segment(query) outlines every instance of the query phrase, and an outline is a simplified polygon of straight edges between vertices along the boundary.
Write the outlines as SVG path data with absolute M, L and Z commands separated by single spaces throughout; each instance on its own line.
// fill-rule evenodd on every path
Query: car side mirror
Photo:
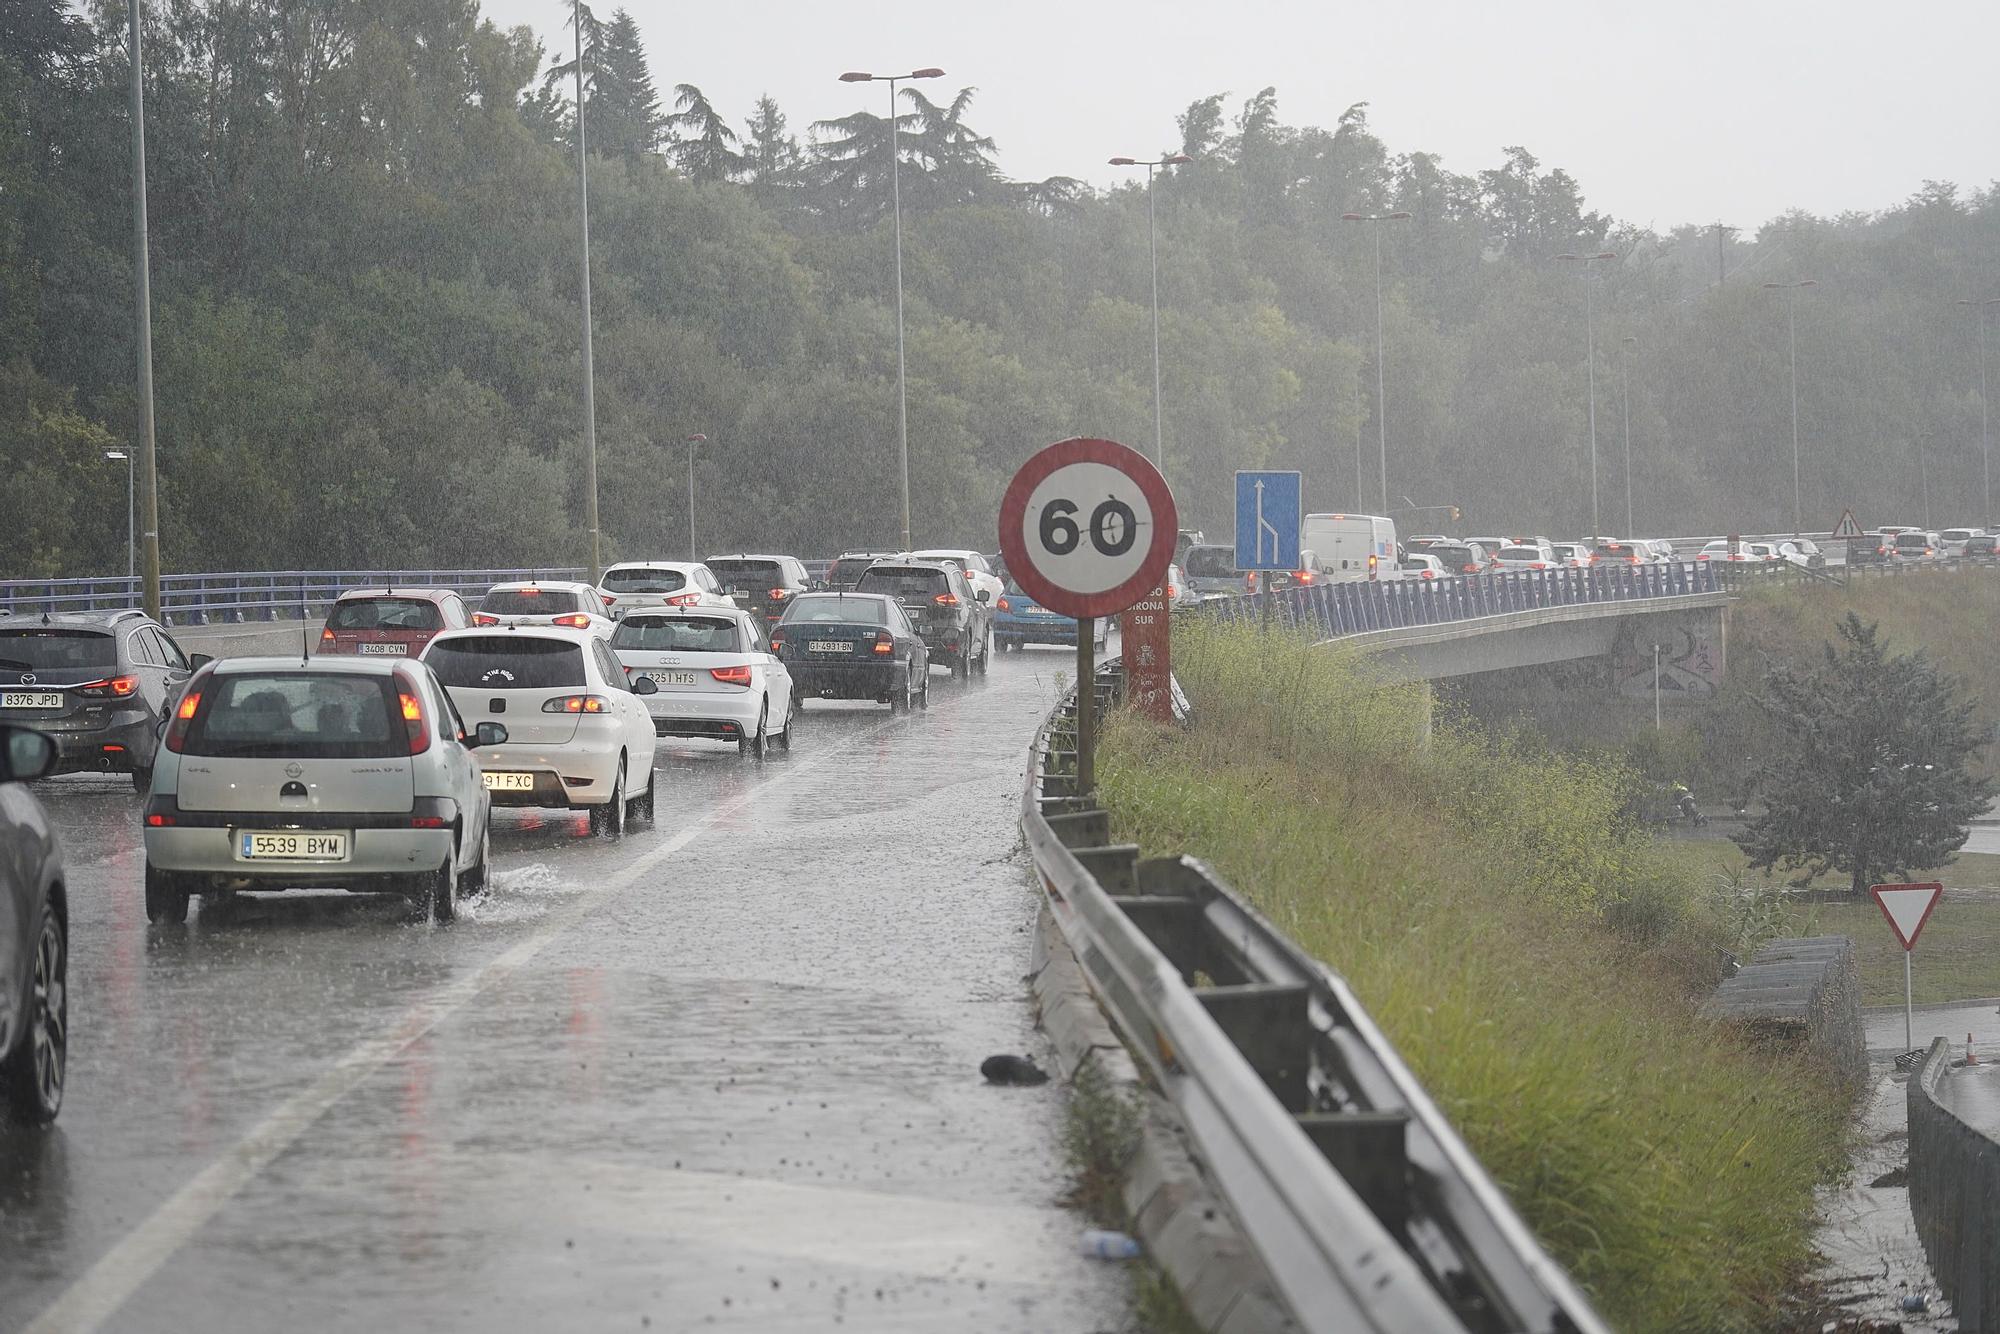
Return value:
M 59 753 L 55 741 L 45 734 L 25 728 L 0 727 L 0 782 L 17 781 L 30 781 L 47 776 L 56 765 Z
M 659 684 L 649 675 L 639 675 L 633 679 L 632 684 L 633 693 L 640 696 L 649 696 L 659 693 Z
M 504 725 L 496 722 L 487 721 L 476 724 L 473 738 L 470 744 L 473 749 L 500 745 L 509 741 L 509 732 Z
M 189 654 L 189 667 L 191 671 L 198 670 L 214 661 L 214 656 L 202 653 Z
M 982 603 L 990 603 L 992 599 L 991 596 L 991 590 L 983 588 L 976 591 L 976 599 Z

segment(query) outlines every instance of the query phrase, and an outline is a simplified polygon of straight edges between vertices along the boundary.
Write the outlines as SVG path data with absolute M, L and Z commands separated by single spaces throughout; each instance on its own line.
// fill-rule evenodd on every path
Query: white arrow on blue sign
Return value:
M 1300 563 L 1300 536 L 1303 511 L 1301 473 L 1294 471 L 1239 471 L 1235 473 L 1235 563 L 1238 570 L 1295 570 Z

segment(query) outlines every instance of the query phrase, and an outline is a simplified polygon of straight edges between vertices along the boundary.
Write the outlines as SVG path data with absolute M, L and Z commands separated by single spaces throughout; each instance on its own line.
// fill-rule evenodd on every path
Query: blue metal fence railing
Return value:
M 1201 611 L 1229 624 L 1260 622 L 1267 616 L 1288 629 L 1305 629 L 1329 639 L 1375 631 L 1447 623 L 1537 609 L 1723 592 L 1726 585 L 1711 564 L 1677 562 L 1658 565 L 1602 567 L 1509 572 L 1434 580 L 1355 581 L 1294 587 L 1205 603 Z

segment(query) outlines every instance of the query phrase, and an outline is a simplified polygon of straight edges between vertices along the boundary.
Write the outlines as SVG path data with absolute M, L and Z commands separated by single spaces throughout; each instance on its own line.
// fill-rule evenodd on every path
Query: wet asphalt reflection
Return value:
M 65 841 L 72 910 L 72 1061 L 64 1115 L 48 1133 L 0 1126 L 0 1328 L 263 1331 L 275 1328 L 1111 1330 L 1128 1323 L 1120 1271 L 1077 1255 L 1078 1218 L 1060 1208 L 1062 1089 L 993 1090 L 976 1073 L 986 1054 L 1038 1049 L 1024 990 L 1035 901 L 1014 824 L 1026 741 L 1072 657 L 1036 651 L 996 658 L 989 678 L 965 688 L 936 673 L 928 712 L 896 719 L 879 707 L 813 702 L 790 753 L 755 762 L 709 744 L 661 750 L 656 824 L 615 842 L 591 838 L 582 815 L 503 811 L 495 817 L 495 886 L 446 929 L 411 923 L 401 903 L 352 895 L 250 896 L 200 910 L 186 928 L 150 929 L 143 913 L 137 800 L 124 780 L 78 776 L 39 785 Z

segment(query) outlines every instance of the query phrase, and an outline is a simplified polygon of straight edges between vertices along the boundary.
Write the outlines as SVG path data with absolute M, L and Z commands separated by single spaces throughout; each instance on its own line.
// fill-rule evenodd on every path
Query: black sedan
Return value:
M 868 699 L 890 704 L 894 712 L 927 705 L 928 654 L 923 640 L 894 598 L 876 594 L 819 592 L 804 594 L 792 601 L 771 633 L 772 648 L 791 675 L 801 706 L 807 698 Z
M 42 808 L 24 784 L 54 771 L 60 755 L 53 739 L 30 729 L 0 724 L 0 1108 L 18 1122 L 41 1125 L 55 1119 L 62 1101 L 67 1045 L 66 973 L 67 957 L 67 916 L 60 849 Z

